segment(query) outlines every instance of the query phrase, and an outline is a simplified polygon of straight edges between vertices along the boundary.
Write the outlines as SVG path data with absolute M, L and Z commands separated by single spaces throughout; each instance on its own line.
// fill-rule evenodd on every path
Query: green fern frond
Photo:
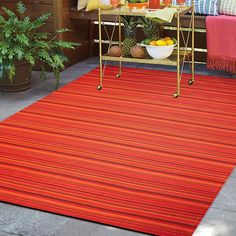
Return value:
M 67 49 L 75 49 L 75 47 L 80 45 L 79 43 L 71 42 L 64 41 L 62 40 L 57 40 L 59 41 L 55 41 L 54 44 L 55 47 L 59 47 Z
M 29 38 L 24 34 L 18 34 L 17 36 L 16 34 L 16 39 L 21 43 L 25 45 L 29 45 Z
M 48 37 L 52 34 L 45 32 L 36 32 L 34 35 L 34 39 L 37 40 L 43 40 L 44 38 L 44 40 L 48 39 Z
M 38 55 L 41 60 L 49 64 L 49 66 L 52 62 L 53 64 L 53 62 L 50 56 L 49 52 L 46 51 L 46 50 L 42 50 L 38 52 Z
M 64 62 L 60 56 L 56 54 L 52 56 L 52 59 L 57 66 L 58 67 L 62 69 L 64 69 Z
M 3 35 L 7 38 L 10 38 L 12 35 L 12 30 L 10 29 L 6 29 L 3 31 Z
M 32 65 L 35 65 L 35 59 L 33 55 L 29 53 L 25 55 L 25 59 Z
M 0 27 L 5 24 L 6 21 L 5 20 L 3 16 L 1 14 L 0 17 Z
M 43 25 L 44 23 L 45 25 L 45 23 L 51 15 L 51 13 L 46 13 L 40 16 L 34 21 L 32 23 L 35 29 L 36 29 Z
M 10 81 L 12 82 L 15 75 L 16 70 L 15 67 L 16 66 L 11 66 L 8 70 L 8 76 Z
M 31 24 L 30 19 L 28 16 L 26 18 L 25 16 L 21 23 L 21 27 L 25 29 L 29 29 L 30 31 L 31 26 L 30 28 Z
M 56 32 L 60 34 L 60 33 L 71 32 L 71 30 L 66 28 L 61 28 L 63 29 L 57 29 Z
M 25 6 L 22 2 L 23 1 L 19 1 L 17 4 L 17 11 L 21 16 L 24 15 L 25 11 L 26 11 L 26 7 Z
M 6 8 L 7 7 L 2 7 L 3 11 L 10 17 L 16 17 L 16 14 L 12 11 L 11 10 Z

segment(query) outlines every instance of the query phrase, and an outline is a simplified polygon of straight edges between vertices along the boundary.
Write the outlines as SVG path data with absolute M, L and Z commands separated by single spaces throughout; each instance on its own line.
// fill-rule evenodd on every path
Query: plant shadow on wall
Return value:
M 0 89 L 4 91 L 10 91 L 23 90 L 30 87 L 31 75 L 34 66 L 38 64 L 41 69 L 41 78 L 45 79 L 45 66 L 49 66 L 55 75 L 56 81 L 56 89 L 58 88 L 60 79 L 60 71 L 64 69 L 64 65 L 68 60 L 68 59 L 63 52 L 63 49 L 74 49 L 81 44 L 77 43 L 69 42 L 59 39 L 59 35 L 71 30 L 67 29 L 68 28 L 58 29 L 55 36 L 47 32 L 41 32 L 40 27 L 44 25 L 52 13 L 43 14 L 35 20 L 31 20 L 28 16 L 25 15 L 27 9 L 23 3 L 20 0 L 16 5 L 16 13 L 4 7 L 2 8 L 4 16 L 0 14 L 0 62 L 2 69 L 2 73 L 0 81 Z

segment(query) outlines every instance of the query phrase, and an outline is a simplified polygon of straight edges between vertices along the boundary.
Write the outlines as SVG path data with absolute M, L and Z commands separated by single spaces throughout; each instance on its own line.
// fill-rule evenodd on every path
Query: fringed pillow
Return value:
M 101 5 L 101 9 L 111 9 L 112 7 L 111 3 L 110 5 L 110 0 L 88 0 L 88 2 L 86 10 L 87 11 L 97 10 L 99 7 L 99 1 Z
M 207 15 L 218 15 L 218 0 L 195 0 L 195 12 L 196 14 Z M 186 0 L 185 5 L 190 6 L 192 5 L 192 0 Z M 172 3 L 172 5 L 178 5 L 176 0 L 173 0 Z
M 225 15 L 231 15 L 236 16 L 236 0 L 220 0 L 219 3 L 219 13 Z

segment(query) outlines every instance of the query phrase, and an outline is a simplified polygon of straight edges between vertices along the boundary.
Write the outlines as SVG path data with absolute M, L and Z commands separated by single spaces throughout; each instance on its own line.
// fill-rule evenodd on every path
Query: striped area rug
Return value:
M 176 82 L 175 73 L 160 71 L 125 68 L 121 79 L 114 78 L 117 71 L 117 67 L 109 67 L 106 72 L 103 91 L 97 91 L 98 80 L 98 68 L 11 117 L 0 124 L 0 200 L 11 203 L 97 222 L 160 236 L 192 235 L 197 226 L 236 164 L 236 93 L 236 80 L 197 75 L 195 84 L 190 87 L 187 83 L 189 75 L 184 75 L 182 83 L 182 96 L 177 99 L 172 98 Z

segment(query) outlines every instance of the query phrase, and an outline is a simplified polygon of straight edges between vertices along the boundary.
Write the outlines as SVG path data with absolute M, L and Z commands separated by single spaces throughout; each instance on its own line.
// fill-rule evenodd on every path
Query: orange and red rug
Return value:
M 98 80 L 98 68 L 11 117 L 0 124 L 0 200 L 19 205 L 61 214 L 161 236 L 188 235 L 192 234 L 236 164 L 236 93 L 236 80 L 197 75 L 195 84 L 190 87 L 187 83 L 189 75 L 184 75 L 182 83 L 182 95 L 177 100 L 172 97 L 176 85 L 175 73 L 160 71 L 125 68 L 122 77 L 118 79 L 114 78 L 117 71 L 117 67 L 109 67 L 106 73 L 103 91 L 97 91 Z

